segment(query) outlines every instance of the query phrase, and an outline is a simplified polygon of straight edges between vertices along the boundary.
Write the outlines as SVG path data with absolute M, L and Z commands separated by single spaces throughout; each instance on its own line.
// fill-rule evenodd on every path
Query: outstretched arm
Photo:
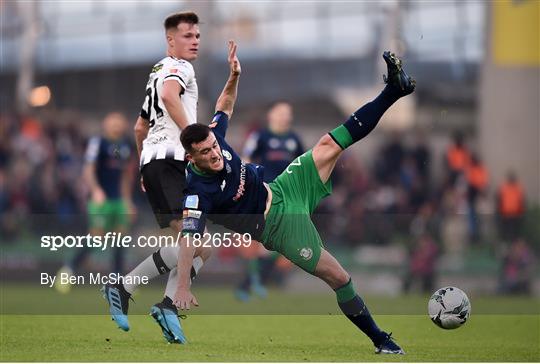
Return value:
M 189 243 L 189 237 L 181 237 L 177 266 L 178 276 L 177 290 L 172 303 L 181 310 L 189 310 L 191 305 L 192 304 L 198 307 L 198 303 L 195 297 L 191 292 L 190 287 L 190 271 L 193 264 L 193 260 L 195 252 L 195 248 Z
M 215 111 L 221 111 L 227 114 L 229 118 L 231 117 L 237 96 L 239 77 L 241 73 L 241 66 L 236 53 L 237 49 L 237 45 L 232 39 L 228 43 L 228 60 L 230 67 L 230 72 L 229 77 L 222 92 L 217 101 Z

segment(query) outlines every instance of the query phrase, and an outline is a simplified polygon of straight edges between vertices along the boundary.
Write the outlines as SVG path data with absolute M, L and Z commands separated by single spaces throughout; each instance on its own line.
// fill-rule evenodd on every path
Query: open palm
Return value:
M 233 41 L 235 40 L 229 40 L 228 45 L 228 60 L 230 67 L 231 73 L 235 75 L 240 75 L 241 73 L 241 66 L 236 53 L 237 49 L 237 44 Z

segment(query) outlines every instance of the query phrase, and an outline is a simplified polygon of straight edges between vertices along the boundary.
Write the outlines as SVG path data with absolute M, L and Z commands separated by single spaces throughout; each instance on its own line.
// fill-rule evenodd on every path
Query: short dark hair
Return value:
M 183 130 L 182 130 L 180 139 L 182 145 L 186 151 L 190 152 L 194 151 L 192 145 L 204 141 L 209 135 L 211 131 L 211 128 L 205 125 L 195 123 L 197 124 L 192 124 L 187 127 Z
M 193 12 L 179 12 L 172 14 L 167 17 L 164 22 L 164 27 L 166 31 L 170 29 L 175 29 L 180 23 L 195 24 L 199 24 L 199 19 L 197 14 Z

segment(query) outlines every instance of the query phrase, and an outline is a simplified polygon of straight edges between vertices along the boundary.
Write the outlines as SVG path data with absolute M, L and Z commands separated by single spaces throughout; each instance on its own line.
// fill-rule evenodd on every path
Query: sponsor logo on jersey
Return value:
M 302 248 L 300 251 L 300 256 L 306 261 L 311 259 L 313 255 L 313 252 L 311 248 Z
M 221 186 L 220 187 L 223 192 L 226 185 L 226 181 L 224 180 L 223 179 Z
M 222 153 L 225 158 L 230 161 L 232 160 L 232 156 L 230 152 L 226 150 L 222 150 Z
M 189 230 L 194 231 L 198 230 L 199 224 L 199 220 L 194 218 L 186 218 L 184 219 L 183 220 L 183 230 Z
M 155 65 L 154 65 L 151 71 L 151 73 L 155 73 L 157 72 L 163 68 L 163 64 L 159 63 Z
M 286 148 L 291 152 L 292 152 L 296 149 L 297 145 L 296 141 L 294 139 L 290 138 L 289 140 L 288 138 L 285 144 Z
M 189 195 L 187 196 L 186 197 L 185 204 L 185 208 L 192 209 L 196 209 L 198 208 L 199 200 L 198 195 Z
M 189 209 L 191 210 L 185 210 L 183 211 L 187 211 L 186 217 L 189 218 L 191 218 L 200 219 L 202 215 L 202 211 L 198 210 L 193 210 Z
M 245 191 L 246 173 L 246 166 L 244 162 L 242 160 L 240 170 L 240 181 L 238 189 L 236 194 L 233 198 L 233 201 L 237 201 L 243 196 Z
M 158 137 L 148 138 L 148 142 L 153 145 L 158 144 L 159 144 L 168 140 L 168 137 L 165 135 Z

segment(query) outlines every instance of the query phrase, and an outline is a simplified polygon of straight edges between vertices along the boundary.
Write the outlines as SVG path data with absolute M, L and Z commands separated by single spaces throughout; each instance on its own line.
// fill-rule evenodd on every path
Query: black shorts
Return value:
M 169 227 L 171 221 L 182 218 L 183 202 L 183 191 L 186 183 L 185 172 L 186 162 L 172 159 L 161 159 L 157 160 L 153 160 L 142 167 L 141 174 L 148 199 L 158 223 L 161 228 Z

